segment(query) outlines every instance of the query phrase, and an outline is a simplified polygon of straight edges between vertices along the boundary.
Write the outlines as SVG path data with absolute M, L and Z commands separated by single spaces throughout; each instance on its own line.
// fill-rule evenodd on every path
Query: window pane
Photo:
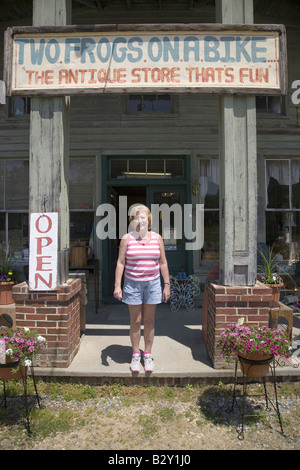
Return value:
M 5 226 L 5 213 L 0 213 L 0 259 L 3 259 L 5 255 L 6 243 L 6 238 L 5 231 L 6 233 Z
M 256 96 L 256 108 L 258 112 L 267 112 L 267 98 L 266 96 L 262 96 L 258 95 L 260 96 Z
M 12 109 L 12 113 L 14 116 L 21 115 L 26 115 L 30 114 L 30 97 L 14 97 L 13 100 Z
M 295 224 L 292 228 L 292 239 L 291 256 L 293 260 L 298 260 L 296 261 L 300 262 L 300 212 L 294 212 L 293 215 L 293 221 Z
M 10 254 L 16 259 L 24 259 L 28 261 L 28 256 L 29 240 L 28 233 L 29 235 L 28 226 L 28 214 L 16 213 L 8 213 L 8 224 L 9 242 Z
M 129 175 L 127 176 L 134 177 L 145 177 L 146 175 L 146 160 L 140 159 L 135 159 L 133 160 L 129 160 Z
M 150 112 L 157 111 L 156 106 L 156 96 L 154 95 L 144 95 L 143 98 L 143 107 L 142 111 L 145 112 Z
M 281 98 L 278 96 L 256 96 L 256 106 L 257 112 L 281 114 L 282 111 L 281 106 Z
M 5 163 L 4 161 L 0 161 L 0 209 L 4 209 L 4 167 Z
M 277 114 L 281 114 L 282 111 L 281 106 L 281 98 L 278 96 L 268 96 L 268 112 L 271 113 Z
M 289 268 L 287 266 L 287 261 L 291 266 L 291 261 L 295 259 L 296 254 L 300 249 L 300 212 L 283 212 L 277 211 L 275 212 L 266 212 L 266 242 L 268 246 L 273 246 L 273 252 L 277 255 L 277 259 L 285 262 L 285 271 L 289 272 Z
M 171 160 L 167 159 L 166 162 L 166 176 L 174 178 L 181 178 L 184 176 L 183 163 L 183 159 L 177 159 Z
M 84 241 L 89 242 L 94 222 L 94 212 L 70 212 L 70 238 L 71 242 Z
M 6 209 L 10 210 L 17 209 L 17 210 L 24 209 L 28 209 L 29 199 L 29 165 L 28 161 L 16 160 L 8 161 L 7 159 L 6 164 L 6 173 L 5 196 L 5 201 Z
M 93 209 L 94 180 L 94 160 L 89 158 L 79 159 L 70 159 L 69 184 L 69 203 L 70 209 Z
M 151 160 L 147 160 L 147 176 L 150 177 L 156 178 L 160 177 L 164 177 L 164 164 L 165 160 L 163 159 L 155 159 Z
M 169 95 L 158 95 L 157 98 L 155 105 L 155 111 L 162 112 L 171 112 L 171 96 Z
M 200 165 L 200 203 L 203 204 L 205 209 L 214 208 L 219 208 L 219 163 L 217 159 L 211 159 L 207 160 L 201 160 Z
M 129 112 L 133 113 L 134 112 L 139 112 L 143 111 L 142 100 L 142 95 L 129 95 Z
M 110 177 L 113 178 L 123 178 L 127 175 L 124 174 L 127 172 L 127 160 L 121 159 L 112 159 L 110 163 Z
M 203 247 L 201 251 L 203 260 L 215 260 L 219 259 L 219 211 L 204 211 L 204 242 Z
M 268 160 L 266 163 L 267 175 L 266 173 L 267 195 L 267 208 L 283 208 L 287 209 L 291 207 L 289 207 L 289 162 L 281 160 L 275 161 L 274 160 L 270 161 Z
M 300 209 L 300 160 L 296 160 L 291 162 L 291 169 L 292 189 L 292 207 L 295 208 Z

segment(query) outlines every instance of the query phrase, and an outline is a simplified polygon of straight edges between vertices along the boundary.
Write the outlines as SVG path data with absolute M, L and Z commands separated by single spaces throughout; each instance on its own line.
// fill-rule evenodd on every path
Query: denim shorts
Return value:
M 162 303 L 162 291 L 160 277 L 149 281 L 134 281 L 129 279 L 125 277 L 124 281 L 122 302 L 123 302 L 129 305 L 141 305 L 142 303 L 151 304 L 157 304 Z

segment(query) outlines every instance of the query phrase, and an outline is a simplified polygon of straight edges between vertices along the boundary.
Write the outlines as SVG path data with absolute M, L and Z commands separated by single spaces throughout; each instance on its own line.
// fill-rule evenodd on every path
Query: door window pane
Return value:
M 157 204 L 159 207 L 165 204 L 170 207 L 174 204 L 178 205 L 178 210 L 176 210 L 176 205 L 172 210 L 159 212 L 158 220 L 156 219 L 153 213 L 152 226 L 153 231 L 157 232 L 164 238 L 165 251 L 175 251 L 182 242 L 183 227 L 182 222 L 182 217 L 180 196 L 179 192 L 167 192 L 154 191 L 153 196 L 153 204 Z

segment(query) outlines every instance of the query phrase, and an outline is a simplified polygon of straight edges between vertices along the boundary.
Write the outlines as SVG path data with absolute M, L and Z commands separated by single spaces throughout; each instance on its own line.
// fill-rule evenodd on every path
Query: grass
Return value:
M 63 382 L 45 382 L 41 381 L 37 383 L 39 395 L 50 397 L 54 404 L 49 408 L 32 408 L 30 415 L 30 425 L 32 433 L 28 435 L 24 434 L 24 407 L 19 399 L 11 406 L 6 409 L 0 407 L 0 449 L 9 448 L 13 439 L 13 448 L 32 448 L 36 442 L 40 442 L 49 436 L 54 436 L 61 433 L 71 436 L 85 426 L 99 427 L 99 433 L 105 430 L 113 436 L 115 427 L 122 436 L 121 440 L 125 449 L 127 436 L 135 432 L 142 435 L 144 439 L 150 440 L 168 433 L 171 435 L 174 428 L 178 433 L 181 428 L 188 431 L 190 425 L 194 432 L 206 426 L 221 426 L 234 431 L 235 425 L 232 418 L 223 411 L 223 403 L 229 403 L 232 396 L 232 385 L 219 384 L 214 386 L 202 385 L 196 386 L 188 385 L 184 387 L 127 386 L 119 383 L 103 386 L 93 386 Z M 300 398 L 300 382 L 277 384 L 278 397 Z M 23 387 L 20 381 L 9 381 L 6 386 L 7 397 L 17 397 L 23 395 Z M 294 418 L 299 422 L 300 414 L 300 403 L 293 414 L 284 419 L 285 425 L 291 429 L 291 435 L 296 437 L 300 429 L 294 430 Z M 130 419 L 126 413 L 129 407 L 138 404 L 148 412 L 140 412 L 133 426 L 129 423 Z M 259 395 L 263 393 L 263 388 L 260 384 L 252 385 L 251 393 Z M 103 408 L 98 409 L 93 405 L 98 401 L 109 404 L 108 411 Z M 34 389 L 32 381 L 28 378 L 28 395 L 34 396 Z M 262 423 L 265 418 L 255 418 L 250 425 L 256 426 L 259 419 Z M 175 406 L 181 403 L 186 404 L 184 412 L 179 411 L 180 407 Z M 118 427 L 122 426 L 125 430 L 127 425 L 129 431 L 122 434 Z M 56 406 L 55 401 L 58 397 L 60 405 Z M 70 402 L 74 403 L 71 407 L 67 406 Z M 61 398 L 66 402 L 65 407 Z M 267 385 L 272 388 L 272 384 Z

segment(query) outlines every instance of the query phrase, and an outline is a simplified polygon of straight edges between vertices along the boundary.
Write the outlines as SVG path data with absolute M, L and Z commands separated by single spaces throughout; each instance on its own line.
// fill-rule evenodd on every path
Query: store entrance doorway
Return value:
M 112 186 L 108 186 L 108 195 L 109 203 L 115 207 L 117 216 L 116 219 L 117 224 L 116 229 L 117 238 L 113 239 L 107 239 L 103 241 L 103 258 L 104 264 L 102 273 L 103 281 L 103 301 L 109 302 L 113 301 L 114 279 L 120 241 L 118 236 L 119 232 L 119 219 L 120 201 L 125 200 L 124 198 L 120 199 L 120 196 L 126 196 L 127 208 L 134 204 L 139 203 L 144 204 L 151 209 L 151 204 L 166 204 L 170 207 L 174 204 L 178 204 L 183 208 L 186 201 L 186 188 L 182 185 L 161 185 L 151 184 L 143 186 L 138 185 L 132 185 L 120 186 L 116 185 Z M 164 228 L 161 217 L 159 220 L 159 224 L 151 228 L 164 237 L 165 247 L 170 273 L 175 275 L 180 271 L 190 272 L 190 252 L 185 251 L 185 242 L 184 238 L 176 239 L 176 221 L 173 212 L 170 210 L 170 217 L 168 227 Z M 162 232 L 167 229 L 168 234 Z M 182 225 L 184 220 L 181 220 Z

